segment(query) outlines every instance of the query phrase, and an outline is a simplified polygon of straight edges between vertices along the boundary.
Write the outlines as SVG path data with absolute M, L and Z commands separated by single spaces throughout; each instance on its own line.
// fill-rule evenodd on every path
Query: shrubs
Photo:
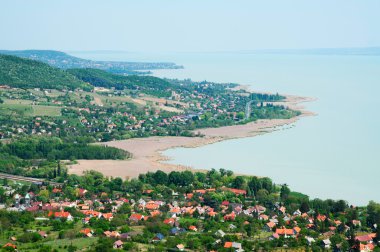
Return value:
M 39 234 L 35 232 L 25 232 L 27 233 L 23 233 L 18 239 L 18 241 L 22 242 L 23 243 L 27 243 L 36 242 L 42 239 L 42 236 Z

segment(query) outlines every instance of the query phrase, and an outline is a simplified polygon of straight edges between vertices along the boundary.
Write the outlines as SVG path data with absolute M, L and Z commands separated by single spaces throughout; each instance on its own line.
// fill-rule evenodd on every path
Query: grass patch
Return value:
M 18 249 L 22 251 L 26 250 L 29 251 L 38 251 L 39 249 L 42 245 L 49 246 L 53 249 L 55 249 L 60 252 L 64 252 L 67 251 L 67 247 L 72 244 L 73 245 L 77 247 L 78 251 L 89 248 L 90 247 L 97 243 L 98 238 L 97 237 L 93 237 L 91 238 L 87 238 L 65 239 L 58 239 L 45 241 L 41 241 L 37 243 L 33 244 L 27 243 L 29 244 L 24 244 L 18 243 Z
M 6 104 L 2 104 L 0 108 L 0 113 L 4 115 L 10 115 L 15 114 L 23 116 L 60 116 L 61 114 L 61 107 L 55 106 L 36 105 L 20 104 L 15 103 L 15 104 L 9 103 L 11 104 L 7 103 Z
M 50 106 L 34 105 L 33 107 L 32 105 L 33 111 L 33 115 L 36 116 L 60 116 L 61 114 L 61 107 L 55 106 Z
M 31 100 L 15 99 L 4 99 L 4 104 L 15 105 L 19 104 L 20 105 L 31 105 L 33 102 Z

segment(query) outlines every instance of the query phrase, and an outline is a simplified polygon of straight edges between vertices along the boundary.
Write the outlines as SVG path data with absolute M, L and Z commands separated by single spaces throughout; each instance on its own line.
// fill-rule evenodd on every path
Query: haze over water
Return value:
M 183 65 L 186 69 L 174 70 L 162 70 L 154 71 L 155 76 L 173 78 L 190 78 L 196 81 L 232 82 L 249 85 L 253 90 L 285 94 L 315 97 L 317 101 L 306 104 L 307 109 L 319 114 L 312 117 L 304 117 L 291 127 L 260 136 L 242 139 L 229 140 L 197 148 L 179 148 L 163 152 L 173 159 L 169 163 L 193 166 L 195 168 L 221 168 L 230 169 L 237 173 L 267 176 L 273 179 L 275 183 L 287 183 L 293 190 L 303 192 L 313 197 L 349 200 L 350 204 L 367 204 L 369 200 L 380 201 L 380 135 L 379 131 L 380 119 L 378 110 L 380 106 L 379 94 L 380 90 L 380 56 L 350 55 L 284 54 L 216 53 L 178 53 L 174 54 L 110 53 L 93 54 L 83 53 L 74 53 L 79 57 L 104 60 L 153 61 L 170 61 Z

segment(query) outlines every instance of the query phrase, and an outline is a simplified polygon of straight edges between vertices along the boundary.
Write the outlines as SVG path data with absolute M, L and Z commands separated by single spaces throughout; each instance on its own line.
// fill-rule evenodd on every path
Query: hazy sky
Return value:
M 46 49 L 69 50 L 116 50 L 157 52 L 241 50 L 295 48 L 353 47 L 380 46 L 380 0 L 374 0 L 216 0 L 63 0 L 0 0 L 0 49 Z

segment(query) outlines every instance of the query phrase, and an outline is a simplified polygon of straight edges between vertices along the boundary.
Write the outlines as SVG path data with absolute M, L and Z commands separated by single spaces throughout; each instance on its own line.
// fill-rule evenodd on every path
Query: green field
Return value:
M 15 100 L 10 103 L 1 104 L 0 107 L 0 113 L 8 115 L 12 114 L 16 114 L 26 116 L 60 116 L 61 114 L 61 107 L 56 106 L 52 106 L 36 105 L 25 104 L 25 102 L 19 100 Z M 18 104 L 17 101 L 21 101 Z
M 28 251 L 35 252 L 39 250 L 39 249 L 42 245 L 52 247 L 50 248 L 55 249 L 60 252 L 64 252 L 67 251 L 67 247 L 72 244 L 76 247 L 77 247 L 78 251 L 83 249 L 87 249 L 96 243 L 98 239 L 97 237 L 87 238 L 64 239 L 52 239 L 48 237 L 46 240 L 43 240 L 34 244 L 29 243 L 25 244 L 20 243 L 16 243 L 17 246 L 19 251 Z

